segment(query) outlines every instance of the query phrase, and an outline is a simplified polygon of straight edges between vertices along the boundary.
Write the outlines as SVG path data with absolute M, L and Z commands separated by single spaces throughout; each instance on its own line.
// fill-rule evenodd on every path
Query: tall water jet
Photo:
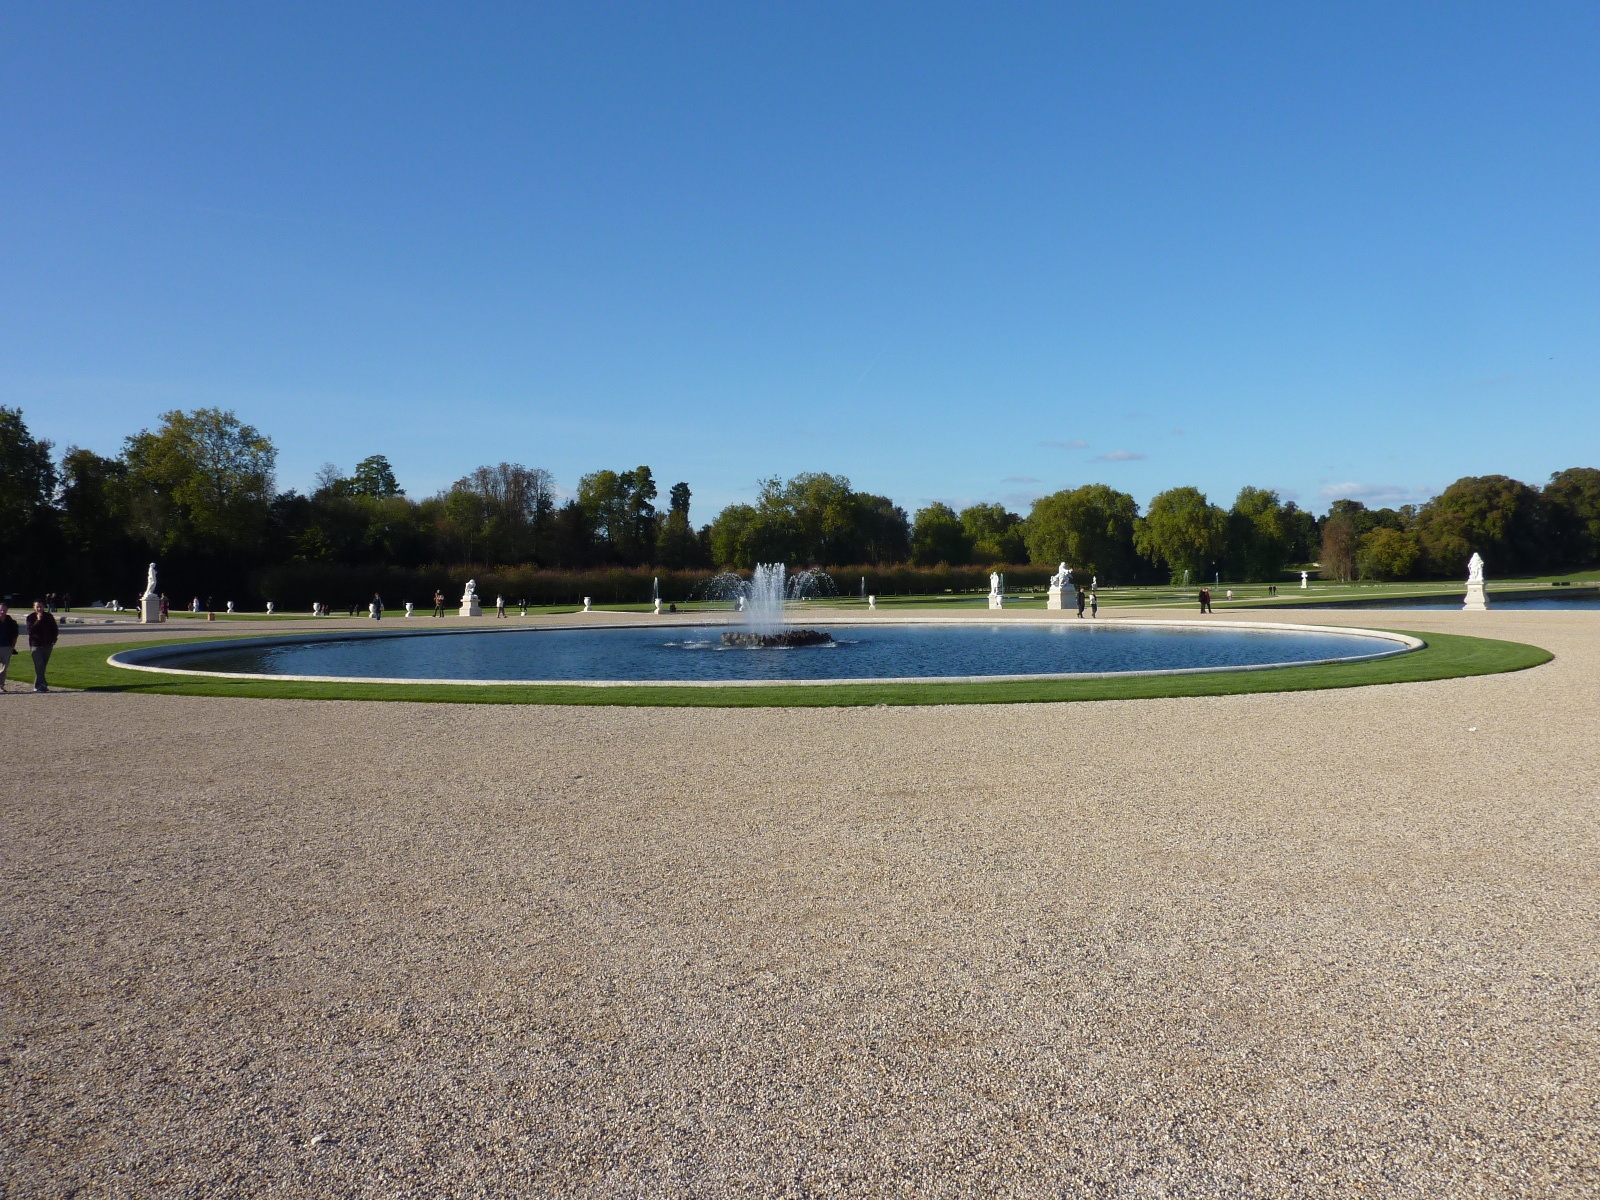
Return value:
M 819 631 L 789 628 L 787 624 L 787 603 L 791 601 L 834 592 L 831 578 L 820 570 L 809 569 L 790 576 L 784 563 L 756 564 L 748 582 L 731 573 L 723 573 L 703 585 L 704 594 L 709 598 L 732 602 L 740 615 L 743 630 L 723 634 L 724 645 L 752 648 L 758 647 L 781 648 L 833 643 L 831 635 Z

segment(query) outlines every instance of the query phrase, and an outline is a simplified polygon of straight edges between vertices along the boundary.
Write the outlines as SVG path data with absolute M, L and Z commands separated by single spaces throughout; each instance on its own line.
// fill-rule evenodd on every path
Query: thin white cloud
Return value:
M 1093 461 L 1102 462 L 1122 462 L 1142 460 L 1148 457 L 1145 453 L 1125 450 L 1117 450 L 1095 456 Z
M 1377 484 L 1348 481 L 1325 486 L 1320 489 L 1320 497 L 1326 502 L 1342 499 L 1357 500 L 1370 507 L 1393 507 L 1410 503 L 1419 503 L 1428 499 L 1435 494 L 1435 490 L 1427 487 L 1410 488 L 1393 484 Z
M 1034 491 L 1021 491 L 1001 494 L 996 500 L 1009 510 L 1018 511 L 1025 513 L 1030 509 L 1034 501 L 1040 498 L 1045 493 Z
M 1080 439 L 1072 439 L 1070 440 L 1047 440 L 1039 442 L 1041 446 L 1069 450 L 1078 450 L 1088 448 L 1089 443 Z

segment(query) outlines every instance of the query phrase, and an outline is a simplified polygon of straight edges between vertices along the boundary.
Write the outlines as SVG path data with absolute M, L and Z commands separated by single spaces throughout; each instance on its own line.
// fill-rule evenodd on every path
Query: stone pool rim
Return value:
M 1218 621 L 1104 618 L 1081 622 L 1070 614 L 1062 617 L 906 616 L 880 617 L 805 617 L 805 625 L 858 627 L 888 625 L 979 626 L 995 624 L 1045 626 L 1069 624 L 1086 629 L 1151 628 L 1215 631 L 1237 630 L 1336 635 L 1393 642 L 1393 648 L 1364 654 L 1273 663 L 1118 671 L 938 676 L 856 676 L 813 679 L 704 680 L 617 679 L 597 680 L 541 679 L 470 679 L 228 672 L 155 665 L 162 659 L 195 652 L 199 648 L 269 647 L 336 641 L 618 629 L 739 628 L 742 623 L 730 620 L 660 621 L 647 615 L 638 620 L 437 629 L 332 630 L 318 633 L 155 643 L 113 653 L 104 661 L 114 668 L 160 675 L 243 681 L 479 687 L 684 688 L 688 689 L 886 685 L 929 685 L 1106 680 L 1269 671 L 1290 668 L 1368 663 L 1404 655 L 1427 647 L 1423 639 L 1393 631 L 1266 621 Z

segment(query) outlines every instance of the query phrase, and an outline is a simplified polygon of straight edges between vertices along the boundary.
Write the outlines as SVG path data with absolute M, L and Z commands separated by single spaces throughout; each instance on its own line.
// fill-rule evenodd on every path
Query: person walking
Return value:
M 161 593 L 159 599 L 159 622 L 166 622 L 169 617 L 169 602 L 166 593 Z
M 1092 619 L 1097 618 L 1098 602 L 1097 592 L 1091 590 L 1090 597 L 1090 615 Z
M 1077 615 L 1081 620 L 1084 616 L 1086 601 L 1086 592 L 1080 588 L 1077 594 Z
M 0 603 L 0 694 L 6 690 L 7 676 L 10 661 L 15 651 L 20 632 L 17 622 L 9 613 L 8 608 L 4 603 Z
M 59 628 L 54 616 L 47 610 L 44 600 L 36 600 L 26 622 L 30 650 L 34 665 L 35 679 L 33 690 L 37 692 L 48 692 L 46 669 L 51 652 L 59 637 Z
M 442 618 L 444 614 L 444 595 L 441 590 L 436 589 L 434 596 L 434 607 L 433 616 Z
M 383 609 L 383 603 L 380 595 L 375 592 L 370 607 L 371 618 L 375 620 L 381 620 Z
M 505 607 L 505 603 L 503 595 L 497 595 L 496 600 L 497 618 L 505 618 L 507 615 Z
M 1200 611 L 1204 614 L 1211 612 L 1211 600 L 1209 588 L 1201 588 L 1199 592 Z

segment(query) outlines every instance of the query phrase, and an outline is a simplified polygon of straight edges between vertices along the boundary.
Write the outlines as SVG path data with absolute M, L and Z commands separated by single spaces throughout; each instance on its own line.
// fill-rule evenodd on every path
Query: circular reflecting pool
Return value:
M 282 677 L 418 681 L 602 683 L 620 681 L 703 684 L 1036 677 L 1086 674 L 1241 669 L 1369 658 L 1404 652 L 1416 645 L 1395 635 L 1331 629 L 1088 621 L 886 622 L 815 625 L 833 636 L 831 644 L 790 648 L 749 648 L 724 645 L 725 625 L 663 625 L 365 634 L 289 639 L 250 639 L 241 643 L 150 647 L 118 655 L 119 664 L 161 669 Z

